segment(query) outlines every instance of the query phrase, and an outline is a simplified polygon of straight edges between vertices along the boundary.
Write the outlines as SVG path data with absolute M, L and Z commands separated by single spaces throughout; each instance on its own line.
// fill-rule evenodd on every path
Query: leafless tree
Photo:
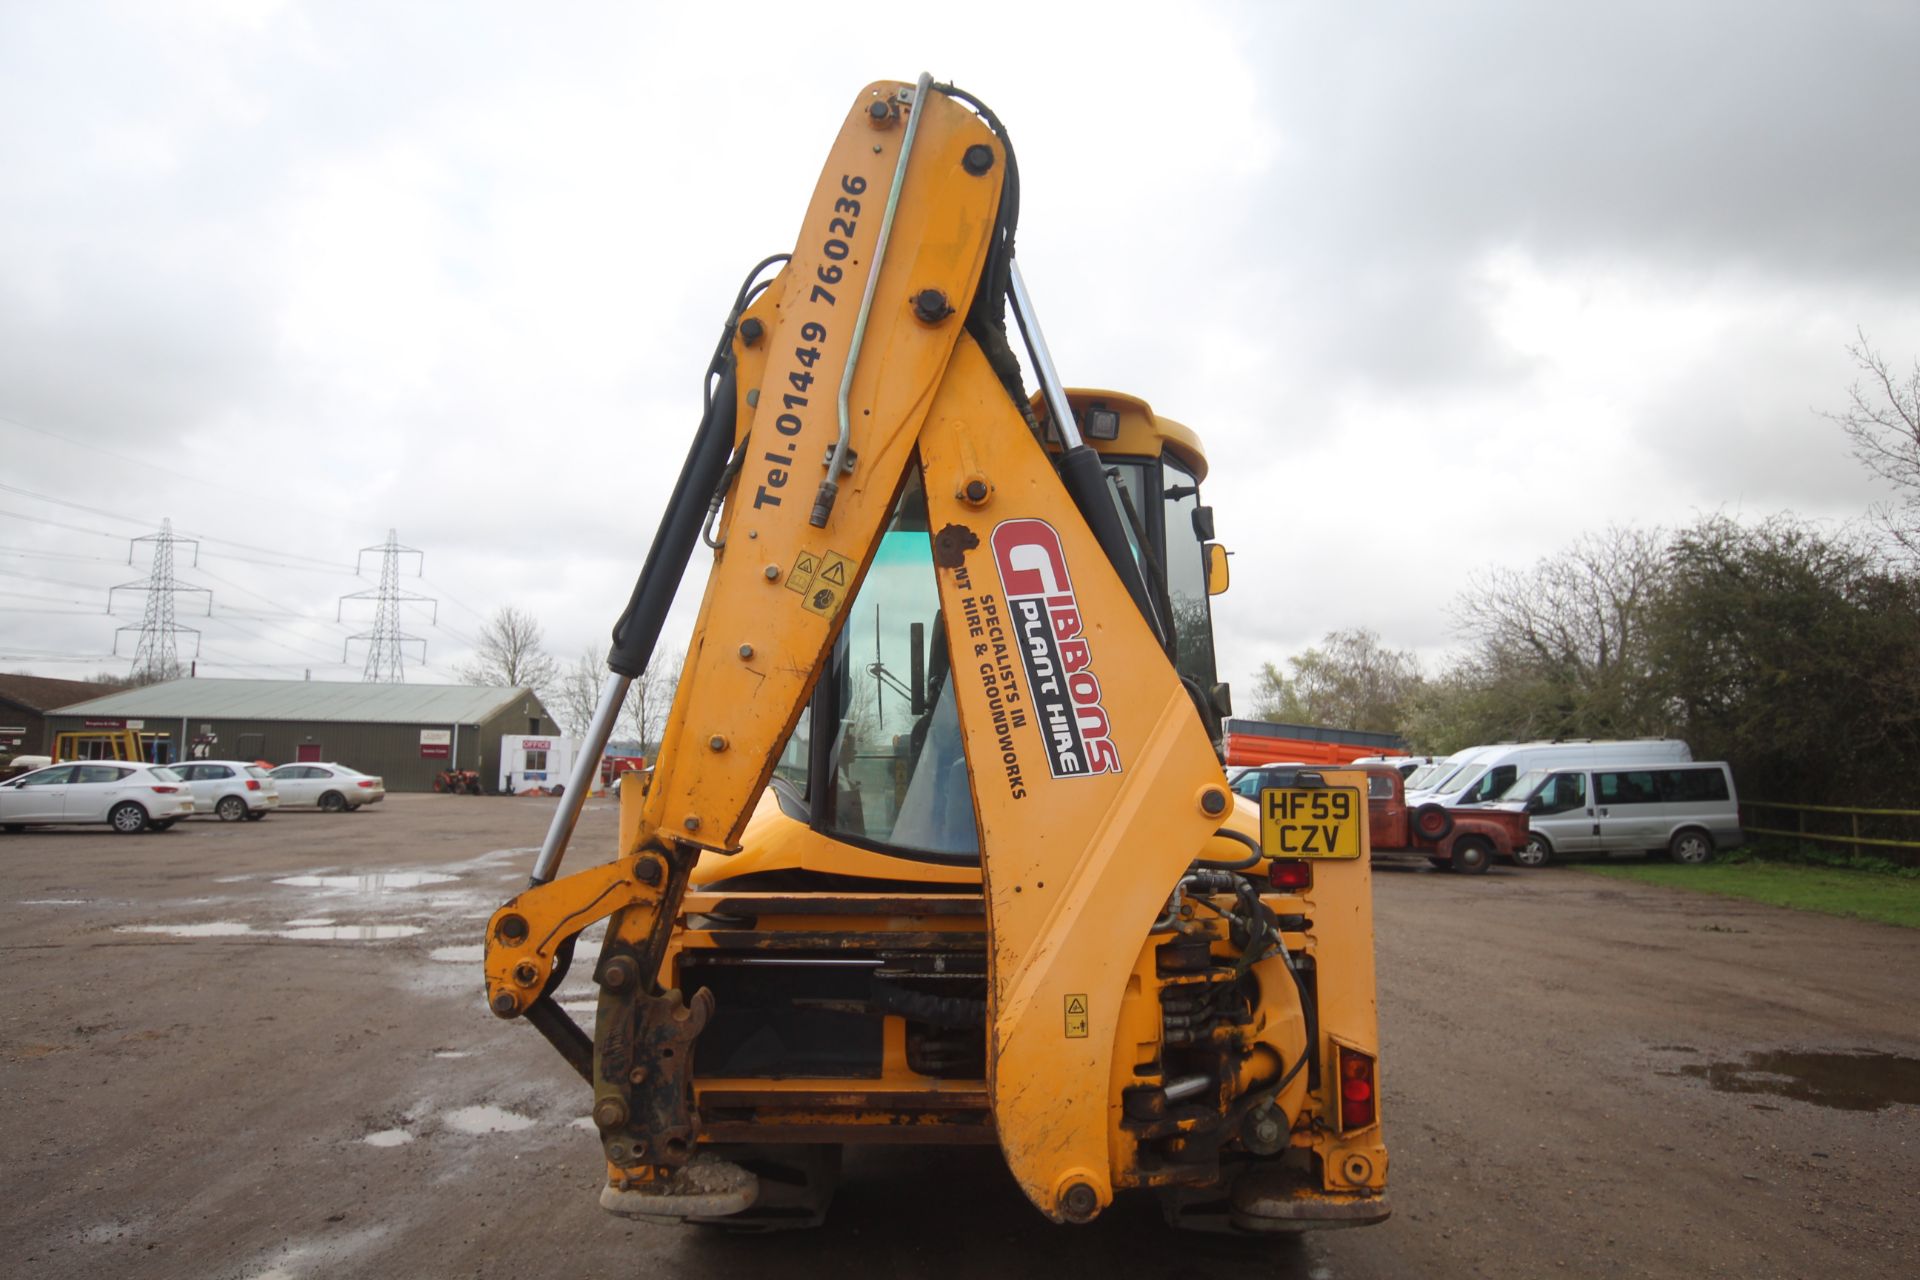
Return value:
M 1255 714 L 1270 720 L 1382 732 L 1400 731 L 1407 701 L 1423 680 L 1413 653 L 1383 647 L 1376 633 L 1362 628 L 1330 632 L 1320 645 L 1287 659 L 1290 677 L 1270 663 L 1264 665 L 1255 690 Z
M 589 646 L 563 671 L 548 700 L 548 708 L 561 722 L 570 736 L 579 737 L 588 729 L 597 706 L 600 690 L 607 673 L 603 651 L 597 646 Z
M 1523 722 L 1512 724 L 1510 732 L 1547 736 L 1652 732 L 1658 730 L 1659 709 L 1644 705 L 1647 619 L 1667 573 L 1666 538 L 1660 530 L 1614 527 L 1581 536 L 1569 549 L 1523 571 L 1496 569 L 1478 577 L 1456 606 L 1456 622 L 1476 648 L 1468 662 L 1479 684 L 1528 691 Z
M 650 754 L 658 749 L 679 683 L 684 662 L 684 651 L 655 652 L 652 662 L 640 677 L 634 680 L 621 716 L 620 727 L 623 734 L 640 743 L 643 751 Z
M 1920 358 L 1904 376 L 1896 374 L 1862 331 L 1857 331 L 1857 342 L 1846 347 L 1863 377 L 1850 385 L 1846 409 L 1821 414 L 1843 428 L 1851 442 L 1854 455 L 1870 471 L 1893 484 L 1900 493 L 1896 502 L 1875 507 L 1874 518 L 1907 553 L 1920 559 Z
M 458 679 L 470 684 L 509 687 L 528 687 L 542 694 L 554 686 L 560 675 L 559 665 L 544 649 L 543 629 L 532 613 L 507 604 L 497 609 L 481 630 L 476 653 L 472 660 L 454 667 Z

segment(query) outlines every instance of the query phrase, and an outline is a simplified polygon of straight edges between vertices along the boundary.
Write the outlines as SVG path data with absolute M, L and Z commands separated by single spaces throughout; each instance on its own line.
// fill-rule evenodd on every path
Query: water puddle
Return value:
M 358 925 L 326 925 L 284 929 L 276 932 L 274 936 L 296 940 L 348 941 L 377 941 L 414 936 L 424 931 L 424 925 L 362 924 Z
M 250 937 L 329 941 L 380 941 L 413 936 L 424 932 L 424 926 L 397 924 L 319 924 L 270 929 L 258 929 L 244 922 L 218 921 L 194 924 L 118 926 L 115 932 L 152 934 L 188 939 Z
M 251 925 L 242 922 L 218 921 L 197 924 L 169 925 L 118 926 L 115 932 L 157 934 L 181 938 L 210 938 L 247 936 L 256 934 Z
M 362 1140 L 365 1144 L 379 1148 L 390 1148 L 408 1144 L 415 1140 L 413 1135 L 404 1129 L 394 1128 L 365 1135 Z
M 84 899 L 54 898 L 46 898 L 44 899 L 20 900 L 19 905 L 38 906 L 61 906 L 86 905 L 89 900 Z
M 472 1056 L 472 1051 L 463 1051 L 443 1049 L 438 1049 L 432 1052 L 432 1058 L 443 1060 L 455 1060 L 464 1059 Z
M 336 923 L 334 919 L 327 917 L 316 917 L 312 918 L 305 918 L 293 919 L 286 922 L 288 927 L 308 927 L 332 925 Z
M 432 961 L 454 964 L 481 964 L 484 958 L 484 945 L 476 943 L 433 948 L 429 953 L 429 957 Z
M 273 884 L 291 887 L 317 888 L 366 894 L 376 894 L 394 890 L 409 889 L 455 882 L 460 878 L 451 874 L 431 872 L 380 872 L 367 874 L 339 875 L 304 875 L 275 879 Z
M 1719 1062 L 1681 1066 L 1673 1073 L 1706 1080 L 1711 1087 L 1722 1092 L 1783 1097 L 1835 1109 L 1874 1111 L 1897 1104 L 1920 1105 L 1920 1058 L 1873 1052 L 1829 1052 L 1776 1050 L 1751 1052 L 1740 1062 Z
M 439 1118 L 445 1127 L 461 1134 L 476 1135 L 519 1131 L 532 1127 L 536 1122 L 531 1118 L 491 1104 L 458 1108 L 445 1113 Z

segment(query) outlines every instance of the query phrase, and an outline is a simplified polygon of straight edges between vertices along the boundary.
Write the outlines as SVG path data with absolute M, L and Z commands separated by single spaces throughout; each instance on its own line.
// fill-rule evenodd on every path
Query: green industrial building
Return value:
M 73 730 L 134 728 L 142 733 L 150 758 L 161 761 L 201 758 L 264 760 L 276 765 L 301 761 L 336 762 L 383 778 L 389 791 L 428 791 L 437 773 L 450 768 L 476 769 L 489 791 L 499 777 L 503 734 L 557 735 L 560 730 L 532 689 L 483 686 L 191 678 L 126 690 L 59 708 L 46 716 L 48 734 Z

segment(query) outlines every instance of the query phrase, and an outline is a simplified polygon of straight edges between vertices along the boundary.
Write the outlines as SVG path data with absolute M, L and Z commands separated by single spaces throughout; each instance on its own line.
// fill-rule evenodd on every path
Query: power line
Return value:
M 79 440 L 48 428 L 25 422 L 9 415 L 0 414 L 0 421 L 58 440 L 83 450 L 91 456 L 103 454 L 200 485 L 238 494 L 253 499 L 259 499 L 263 496 L 256 491 L 212 481 L 205 476 L 182 472 L 149 459 L 121 452 L 103 445 L 97 440 Z M 323 514 L 301 504 L 290 504 L 315 515 Z M 288 505 L 280 498 L 270 500 L 279 505 Z

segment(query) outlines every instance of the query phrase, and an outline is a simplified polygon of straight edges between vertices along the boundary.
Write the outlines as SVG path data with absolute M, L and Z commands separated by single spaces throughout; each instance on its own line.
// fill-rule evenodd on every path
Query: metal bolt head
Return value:
M 1218 788 L 1207 788 L 1200 797 L 1200 807 L 1203 813 L 1210 817 L 1219 817 L 1227 811 L 1228 805 L 1227 792 Z
M 607 1144 L 606 1151 L 609 1160 L 617 1164 L 626 1164 L 635 1157 L 631 1147 L 623 1142 L 616 1142 Z
M 643 858 L 636 864 L 634 872 L 636 879 L 642 884 L 655 885 L 660 882 L 662 875 L 661 865 L 657 859 L 651 858 Z
M 917 293 L 912 300 L 915 314 L 918 319 L 927 324 L 937 324 L 953 313 L 952 309 L 944 292 L 935 288 L 928 288 Z
M 868 113 L 870 124 L 877 129 L 889 128 L 893 124 L 895 116 L 890 104 L 884 101 L 877 100 L 869 104 Z
M 738 656 L 742 659 L 749 659 L 754 655 L 754 650 L 752 644 L 741 644 L 738 649 Z
M 992 150 L 988 145 L 976 143 L 968 147 L 963 156 L 962 165 L 965 172 L 973 176 L 982 176 L 989 172 L 993 166 L 995 158 Z
M 519 1003 L 516 997 L 510 993 L 503 992 L 494 996 L 490 1002 L 490 1006 L 495 1015 L 504 1018 L 511 1018 L 517 1015 L 519 1011 Z
M 528 936 L 529 926 L 525 918 L 517 914 L 509 914 L 501 918 L 496 928 L 496 936 L 502 942 L 511 946 L 516 946 L 524 942 Z
M 689 831 L 695 831 L 699 830 L 702 824 L 700 818 L 695 815 L 689 815 L 683 821 L 684 828 Z
M 988 485 L 982 480 L 976 479 L 968 482 L 965 487 L 964 492 L 965 499 L 971 503 L 978 504 L 984 502 L 988 495 Z
M 531 987 L 538 983 L 540 976 L 539 966 L 530 961 L 522 961 L 515 966 L 513 970 L 514 980 L 523 987 Z
M 637 978 L 637 966 L 631 958 L 626 956 L 616 956 L 607 963 L 602 972 L 602 982 L 609 990 L 618 991 L 624 990 L 634 985 Z
M 649 1073 L 645 1066 L 635 1066 L 630 1070 L 629 1077 L 630 1083 L 637 1086 L 643 1084 L 647 1078 Z
M 1060 1208 L 1062 1215 L 1072 1222 L 1083 1223 L 1091 1220 L 1099 1212 L 1098 1196 L 1093 1187 L 1084 1182 L 1075 1182 L 1061 1195 Z
M 724 736 L 716 734 L 710 737 L 708 745 L 710 749 L 715 752 L 721 752 L 727 749 L 728 741 Z
M 629 1114 L 627 1105 L 618 1097 L 602 1097 L 595 1105 L 593 1115 L 596 1125 L 603 1130 L 617 1127 L 625 1124 Z
M 766 579 L 770 581 L 777 581 L 781 575 L 781 571 L 778 565 L 768 564 L 763 570 L 763 574 Z
M 744 344 L 750 347 L 756 344 L 765 332 L 764 324 L 757 318 L 749 317 L 740 322 L 738 331 Z

